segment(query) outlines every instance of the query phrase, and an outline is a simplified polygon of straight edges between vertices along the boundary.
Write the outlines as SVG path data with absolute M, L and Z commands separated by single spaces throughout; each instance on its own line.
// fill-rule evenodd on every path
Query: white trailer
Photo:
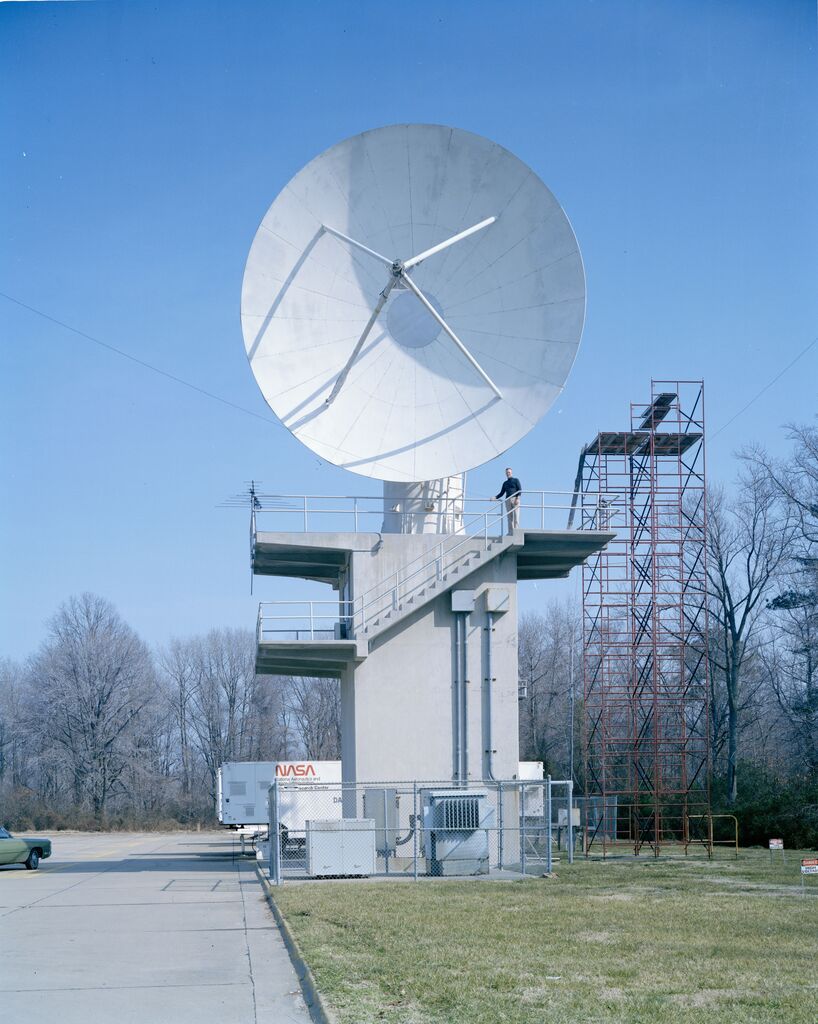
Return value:
M 298 784 L 297 789 L 287 786 L 280 794 L 281 820 L 289 830 L 304 831 L 307 818 L 342 818 L 340 787 L 327 788 L 328 783 L 341 783 L 341 761 L 279 761 L 274 762 L 228 762 L 219 767 L 217 779 L 217 814 L 220 825 L 233 829 L 242 829 L 254 832 L 265 831 L 269 824 L 268 792 L 274 779 Z

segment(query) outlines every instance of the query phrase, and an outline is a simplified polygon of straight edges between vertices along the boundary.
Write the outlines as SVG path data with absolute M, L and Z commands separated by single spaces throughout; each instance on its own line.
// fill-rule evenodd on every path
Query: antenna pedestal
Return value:
M 465 473 L 454 476 L 416 483 L 404 483 L 384 481 L 384 516 L 381 532 L 393 534 L 455 534 L 463 532 Z

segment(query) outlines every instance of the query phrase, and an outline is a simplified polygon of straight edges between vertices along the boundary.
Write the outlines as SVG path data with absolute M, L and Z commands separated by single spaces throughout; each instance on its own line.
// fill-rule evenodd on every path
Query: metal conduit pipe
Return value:
M 468 672 L 469 668 L 468 649 L 468 636 L 469 614 L 463 614 L 462 635 L 463 665 L 462 684 L 463 698 L 462 702 L 463 710 L 463 771 L 462 775 L 464 784 L 468 784 L 469 774 L 468 709 L 468 689 L 469 683 Z
M 487 764 L 487 779 L 495 781 L 493 772 L 492 723 L 492 685 L 493 681 L 492 670 L 492 645 L 494 626 L 494 613 L 489 611 L 487 617 L 486 678 L 486 721 L 485 728 Z
M 573 813 L 573 781 L 569 780 L 566 785 L 567 791 L 568 819 L 568 860 L 569 864 L 573 864 L 574 860 L 574 836 Z
M 461 716 L 461 658 L 460 629 L 461 613 L 455 613 L 455 677 L 454 681 L 455 689 L 455 706 L 453 718 L 455 746 L 455 781 L 461 781 L 462 759 Z

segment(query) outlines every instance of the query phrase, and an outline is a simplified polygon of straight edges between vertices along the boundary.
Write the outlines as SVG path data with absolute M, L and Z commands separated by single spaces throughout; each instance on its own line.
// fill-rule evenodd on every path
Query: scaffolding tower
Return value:
M 684 848 L 699 842 L 712 853 L 707 637 L 705 442 L 703 381 L 651 381 L 650 401 L 630 404 L 630 430 L 599 433 L 582 451 L 577 482 L 583 526 L 616 530 L 616 538 L 583 566 L 584 761 L 586 796 L 586 854 L 595 846 L 604 853 L 624 845 L 637 855 L 646 847 L 656 855 L 671 843 Z

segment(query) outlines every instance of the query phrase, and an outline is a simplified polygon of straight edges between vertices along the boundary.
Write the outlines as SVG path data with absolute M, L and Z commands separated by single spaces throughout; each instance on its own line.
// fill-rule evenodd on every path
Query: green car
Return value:
M 40 860 L 51 856 L 51 841 L 43 838 L 18 838 L 13 836 L 5 829 L 0 826 L 0 865 L 24 863 L 27 869 L 36 871 Z

